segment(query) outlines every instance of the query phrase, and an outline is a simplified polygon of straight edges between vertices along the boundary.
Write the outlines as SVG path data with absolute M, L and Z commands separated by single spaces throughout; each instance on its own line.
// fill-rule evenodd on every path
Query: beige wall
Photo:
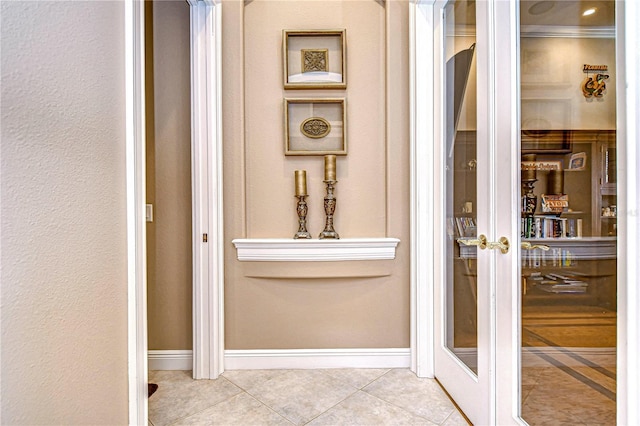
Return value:
M 226 1 L 223 6 L 223 79 L 226 267 L 225 288 L 226 347 L 231 348 L 409 347 L 409 200 L 408 72 L 408 9 L 406 1 L 387 2 L 386 9 L 373 0 L 326 3 L 320 12 L 314 2 L 253 1 L 245 7 L 241 1 Z M 154 116 L 148 120 L 148 201 L 155 206 L 155 222 L 148 225 L 149 281 L 149 349 L 191 349 L 191 275 L 189 157 L 189 121 L 188 6 L 184 2 L 154 2 L 151 58 L 153 90 L 149 93 Z M 297 229 L 293 191 L 293 170 L 307 168 L 310 194 L 309 230 L 316 236 L 323 229 L 323 157 L 284 157 L 282 101 L 284 97 L 347 97 L 349 156 L 338 159 L 336 228 L 343 238 L 392 236 L 402 238 L 396 261 L 276 264 L 237 261 L 231 239 L 245 237 L 291 237 Z M 347 28 L 348 90 L 283 91 L 282 84 L 281 33 L 284 28 Z
M 126 424 L 128 420 L 127 339 L 127 263 L 126 240 L 124 31 L 124 7 L 122 2 L 3 2 L 1 6 L 2 129 L 1 162 L 1 269 L 2 273 L 1 352 L 1 424 Z
M 148 281 L 148 341 L 150 350 L 192 349 L 192 274 L 191 205 L 190 92 L 189 5 L 184 1 L 147 2 L 147 93 L 147 202 L 154 205 L 154 221 L 147 225 Z
M 223 90 L 225 209 L 225 304 L 226 348 L 231 349 L 385 347 L 409 347 L 409 256 L 408 1 L 387 1 L 386 7 L 373 0 L 319 2 L 255 0 L 251 2 L 227 1 L 223 3 Z M 284 157 L 283 102 L 284 97 L 347 97 L 348 154 L 337 161 L 337 203 L 335 226 L 342 238 L 387 236 L 401 238 L 396 260 L 376 262 L 280 263 L 238 262 L 231 240 L 235 238 L 291 238 L 297 229 L 293 177 L 295 169 L 306 169 L 309 189 L 309 230 L 316 237 L 323 228 L 323 157 Z M 291 91 L 282 89 L 282 29 L 321 29 L 346 28 L 348 89 Z

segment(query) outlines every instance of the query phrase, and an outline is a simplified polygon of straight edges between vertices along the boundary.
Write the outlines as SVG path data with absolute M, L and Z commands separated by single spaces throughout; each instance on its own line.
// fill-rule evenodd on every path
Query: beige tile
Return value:
M 255 399 L 244 392 L 191 416 L 182 419 L 172 425 L 183 426 L 228 425 L 228 426 L 237 425 L 241 426 L 250 425 L 255 426 L 266 425 L 291 426 L 292 424 L 282 417 Z
M 226 370 L 223 374 L 224 377 L 239 387 L 245 390 L 250 389 L 263 383 L 277 376 L 285 373 L 291 370 Z
M 437 424 L 444 422 L 456 408 L 434 379 L 420 379 L 408 369 L 396 369 L 389 372 L 362 390 L 404 409 L 413 414 L 427 419 Z
M 319 370 L 291 370 L 270 379 L 248 390 L 248 393 L 290 421 L 296 424 L 304 424 L 340 402 L 350 395 L 356 392 L 356 388 Z
M 470 424 L 461 413 L 457 410 L 455 410 L 446 420 L 443 424 L 443 426 L 467 426 Z
M 423 425 L 432 426 L 435 424 L 423 418 L 414 415 L 400 408 L 379 399 L 365 392 L 359 391 L 342 402 L 321 415 L 309 423 L 310 426 L 355 425 Z
M 335 378 L 342 380 L 359 389 L 361 389 L 380 377 L 389 371 L 389 369 L 328 369 L 324 372 Z
M 149 419 L 156 426 L 162 426 L 167 425 L 181 418 L 192 415 L 240 393 L 241 389 L 234 385 L 224 378 L 213 380 L 192 380 L 191 372 L 175 371 L 160 371 L 149 374 L 150 381 L 158 384 L 158 389 L 149 400 Z
M 148 373 L 148 383 L 184 383 L 193 380 L 192 375 L 192 371 L 172 370 L 150 370 Z

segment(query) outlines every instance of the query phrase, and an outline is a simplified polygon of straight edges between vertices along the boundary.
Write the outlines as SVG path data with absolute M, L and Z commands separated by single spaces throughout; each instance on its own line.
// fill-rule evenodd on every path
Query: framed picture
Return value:
M 283 55 L 284 89 L 346 89 L 346 30 L 342 29 L 336 30 L 283 30 Z
M 285 148 L 285 155 L 325 155 L 329 154 L 342 155 L 347 155 L 346 130 L 346 100 L 342 98 L 334 99 L 284 99 L 284 108 Z
M 580 152 L 571 155 L 569 163 L 569 169 L 572 170 L 584 170 L 586 166 L 586 158 L 587 160 L 586 152 Z

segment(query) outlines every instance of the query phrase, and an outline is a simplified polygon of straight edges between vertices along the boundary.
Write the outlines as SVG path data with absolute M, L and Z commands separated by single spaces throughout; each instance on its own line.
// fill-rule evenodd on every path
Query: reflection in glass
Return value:
M 476 203 L 476 121 L 475 106 L 476 74 L 473 61 L 475 48 L 475 1 L 456 1 L 448 4 L 445 10 L 445 49 L 447 61 L 445 73 L 446 101 L 445 109 L 446 137 L 445 163 L 446 167 L 446 212 L 448 236 L 447 242 L 446 299 L 446 346 L 473 371 L 477 374 L 477 279 L 476 248 L 462 243 L 476 237 L 476 219 L 474 207 Z
M 586 3 L 579 1 L 520 1 L 521 36 L 521 185 L 521 274 L 522 327 L 521 348 L 521 416 L 528 424 L 616 424 L 616 319 L 617 315 L 616 238 L 617 229 L 615 60 L 614 1 L 591 1 L 587 6 L 596 8 L 594 13 L 585 15 Z M 594 81 L 605 83 L 600 94 L 591 89 Z M 594 30 L 605 37 L 593 38 Z

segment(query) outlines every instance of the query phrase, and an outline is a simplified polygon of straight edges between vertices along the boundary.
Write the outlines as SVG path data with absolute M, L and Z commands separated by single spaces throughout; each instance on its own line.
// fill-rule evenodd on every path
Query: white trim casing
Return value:
M 298 349 L 276 350 L 225 350 L 225 369 L 230 370 L 255 369 L 312 369 L 335 368 L 410 368 L 411 353 L 409 348 L 382 348 L 378 349 Z
M 223 291 L 224 286 L 223 233 L 222 127 L 221 104 L 221 2 L 189 0 L 191 25 L 191 71 L 192 139 L 193 249 L 193 322 L 194 326 L 193 347 L 193 378 L 198 379 L 215 379 L 223 372 L 224 326 Z
M 192 370 L 193 366 L 193 350 L 148 350 L 148 362 L 149 370 Z
M 146 254 L 145 187 L 145 75 L 144 2 L 137 0 L 127 0 L 124 4 L 125 31 L 126 139 L 127 254 L 128 258 L 128 366 L 129 424 L 148 424 L 147 356 Z
M 386 260 L 395 259 L 395 250 L 400 240 L 396 238 L 356 238 L 350 239 L 323 240 L 309 239 L 236 239 L 232 241 L 237 250 L 237 257 L 239 261 L 341 261 L 374 260 Z
M 411 337 L 412 357 L 411 368 L 418 377 L 434 377 L 434 308 L 433 286 L 434 282 L 434 247 L 431 240 L 435 221 L 433 197 L 434 191 L 434 130 L 434 98 L 433 94 L 434 68 L 433 48 L 434 44 L 434 1 L 417 1 L 410 4 L 410 132 L 410 138 L 411 226 Z
M 640 255 L 640 155 L 638 144 L 640 140 L 640 88 L 638 84 L 638 76 L 640 72 L 640 53 L 638 49 L 640 45 L 640 5 L 635 1 L 616 1 L 616 20 L 619 24 L 619 37 L 616 41 L 617 73 L 617 110 L 626 114 L 618 113 L 618 134 L 618 191 L 620 196 L 618 201 L 622 214 L 618 214 L 618 281 L 619 285 L 618 292 L 618 359 L 617 392 L 618 397 L 617 424 L 640 424 L 640 407 L 637 402 L 640 398 L 640 363 L 637 358 L 640 351 L 640 289 L 637 284 L 640 271 L 637 260 Z

